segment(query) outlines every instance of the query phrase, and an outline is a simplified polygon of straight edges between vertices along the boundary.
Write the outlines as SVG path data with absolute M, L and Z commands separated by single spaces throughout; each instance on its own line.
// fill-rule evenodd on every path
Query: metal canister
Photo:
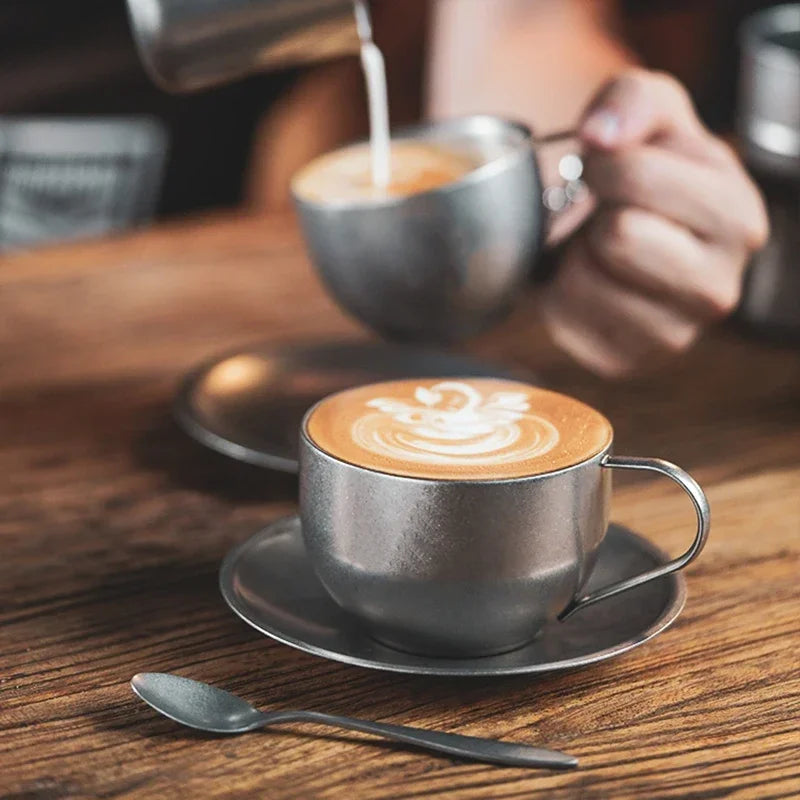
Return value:
M 739 96 L 738 130 L 745 159 L 763 191 L 767 202 L 772 231 L 769 243 L 754 259 L 749 270 L 739 314 L 747 322 L 765 331 L 780 334 L 800 334 L 800 4 L 788 4 L 771 8 L 754 15 L 745 22 L 741 30 L 742 66 Z
M 358 52 L 359 40 L 353 0 L 128 0 L 129 15 L 141 58 L 154 81 L 168 91 L 187 92 L 227 83 L 256 73 L 296 64 L 323 60 L 344 54 Z

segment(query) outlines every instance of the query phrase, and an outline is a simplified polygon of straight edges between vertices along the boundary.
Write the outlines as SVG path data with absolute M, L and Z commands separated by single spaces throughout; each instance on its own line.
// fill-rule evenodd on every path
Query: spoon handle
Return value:
M 513 743 L 443 732 L 425 730 L 406 726 L 367 721 L 317 712 L 296 711 L 265 713 L 265 724 L 285 722 L 309 722 L 372 734 L 391 740 L 470 760 L 509 766 L 536 767 L 555 769 L 567 769 L 576 767 L 578 763 L 576 758 L 565 753 Z

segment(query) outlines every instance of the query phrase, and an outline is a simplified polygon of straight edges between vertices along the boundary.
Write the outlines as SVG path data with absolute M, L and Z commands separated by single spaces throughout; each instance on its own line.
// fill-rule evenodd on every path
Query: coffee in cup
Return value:
M 363 468 L 416 478 L 447 480 L 492 480 L 520 478 L 563 469 L 592 457 L 610 445 L 612 426 L 602 414 L 572 397 L 506 380 L 474 378 L 467 380 L 426 381 L 402 380 L 352 389 L 336 394 L 317 406 L 307 422 L 307 433 L 315 445 L 334 457 Z
M 375 638 L 397 649 L 443 657 L 476 657 L 511 650 L 530 641 L 548 620 L 564 619 L 584 607 L 685 567 L 699 554 L 707 538 L 710 517 L 706 498 L 697 483 L 679 467 L 658 459 L 612 456 L 613 430 L 603 414 L 570 397 L 512 381 L 467 378 L 395 381 L 347 390 L 324 399 L 306 414 L 300 434 L 300 513 L 304 538 L 312 566 L 334 601 L 357 618 Z M 682 556 L 659 567 L 586 595 L 582 591 L 593 567 L 608 524 L 612 468 L 650 470 L 671 478 L 689 494 L 699 520 L 693 543 Z
M 435 189 L 457 181 L 481 164 L 476 155 L 434 144 L 410 140 L 394 140 L 391 145 L 391 177 L 387 186 L 374 184 L 372 172 L 372 155 L 370 145 L 366 143 L 351 146 L 320 156 L 301 169 L 293 180 L 293 191 L 296 197 L 306 201 L 326 204 L 378 200 L 394 197 L 406 197 Z
M 345 310 L 386 338 L 430 343 L 464 339 L 497 322 L 516 303 L 536 266 L 553 213 L 539 174 L 536 152 L 540 145 L 523 125 L 493 117 L 476 116 L 435 122 L 396 131 L 390 173 L 394 178 L 394 188 L 376 189 L 370 177 L 369 148 L 338 150 L 303 169 L 292 183 L 292 192 L 308 253 L 329 292 Z M 355 178 L 342 178 L 354 151 L 359 155 Z

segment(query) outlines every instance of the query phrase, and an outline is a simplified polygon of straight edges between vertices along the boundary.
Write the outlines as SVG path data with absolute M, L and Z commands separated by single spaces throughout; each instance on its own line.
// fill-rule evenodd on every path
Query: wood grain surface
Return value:
M 608 385 L 573 367 L 547 345 L 533 320 L 533 298 L 525 298 L 512 318 L 469 348 L 478 354 L 530 368 L 546 385 L 578 396 L 606 413 L 617 429 L 617 452 L 668 458 L 691 470 L 708 491 L 714 520 L 707 550 L 688 571 L 689 602 L 677 624 L 662 636 L 617 660 L 566 674 L 496 680 L 449 680 L 385 674 L 335 664 L 259 637 L 226 609 L 217 591 L 217 566 L 228 548 L 296 506 L 295 478 L 241 465 L 206 451 L 175 429 L 169 409 L 176 382 L 188 368 L 216 351 L 262 339 L 282 342 L 364 337 L 325 297 L 311 272 L 290 218 L 211 217 L 117 239 L 5 258 L 0 263 L 0 793 L 3 800 L 79 798 L 637 798 L 797 798 L 800 786 L 800 350 L 759 343 L 729 328 L 709 335 L 690 356 L 641 379 Z M 557 747 L 580 757 L 580 769 L 563 775 L 461 763 L 354 736 L 300 726 L 237 738 L 211 737 L 182 730 L 136 701 L 127 685 L 133 673 L 143 671 L 175 671 L 228 688 L 266 708 L 299 707 Z M 666 481 L 619 482 L 612 515 L 677 554 L 692 536 L 692 512 L 683 495 Z

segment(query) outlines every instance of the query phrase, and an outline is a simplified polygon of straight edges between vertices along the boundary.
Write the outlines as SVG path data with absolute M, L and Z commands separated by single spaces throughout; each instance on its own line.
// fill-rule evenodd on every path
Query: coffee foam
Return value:
M 409 477 L 472 480 L 508 479 L 556 471 L 594 457 L 612 442 L 612 426 L 602 414 L 573 398 L 514 381 L 468 378 L 403 380 L 358 387 L 328 397 L 316 406 L 306 422 L 306 433 L 319 448 L 337 458 L 366 468 Z
M 295 194 L 302 199 L 317 202 L 343 202 L 407 196 L 430 190 L 454 182 L 482 164 L 478 156 L 463 151 L 414 140 L 393 140 L 391 146 L 391 178 L 387 186 L 376 186 L 372 178 L 372 158 L 369 144 L 358 144 L 318 157 L 298 172 L 291 183 Z

